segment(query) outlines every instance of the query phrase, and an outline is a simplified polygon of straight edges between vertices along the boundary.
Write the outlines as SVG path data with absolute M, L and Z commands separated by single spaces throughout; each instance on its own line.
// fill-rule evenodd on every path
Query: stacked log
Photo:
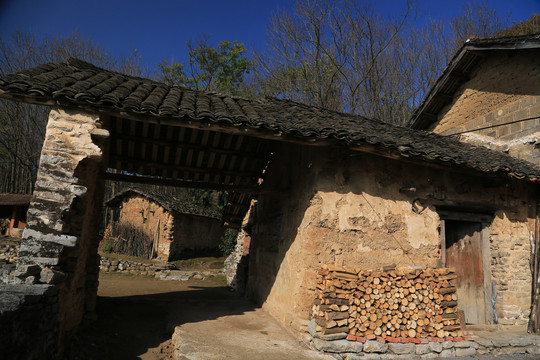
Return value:
M 398 338 L 414 338 L 460 336 L 461 332 L 460 318 L 457 303 L 455 270 L 450 268 L 422 269 L 399 268 L 388 271 L 367 271 L 346 269 L 334 266 L 324 266 L 319 272 L 317 284 L 316 298 L 313 308 L 313 315 L 317 324 L 317 330 L 326 335 L 344 332 L 354 336 L 374 336 Z

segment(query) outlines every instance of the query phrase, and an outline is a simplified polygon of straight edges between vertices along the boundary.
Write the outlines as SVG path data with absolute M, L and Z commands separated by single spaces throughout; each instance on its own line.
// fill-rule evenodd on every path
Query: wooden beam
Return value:
M 453 96 L 451 95 L 446 94 L 442 93 L 436 93 L 433 98 L 438 101 L 440 102 L 447 103 L 451 102 L 453 100 Z
M 206 174 L 250 178 L 262 178 L 262 170 L 258 173 L 253 172 L 213 168 L 198 167 L 184 166 L 172 164 L 168 164 L 146 160 L 135 159 L 128 156 L 122 156 L 114 155 L 110 157 L 110 161 L 117 162 L 122 162 L 130 164 L 135 169 L 143 167 L 152 168 L 162 170 L 164 169 L 191 172 L 202 174 Z
M 461 72 L 455 71 L 453 71 L 448 74 L 448 77 L 453 78 L 460 81 L 465 82 L 469 80 L 470 80 L 470 76 L 467 74 Z
M 270 130 L 257 128 L 233 126 L 224 126 L 206 122 L 191 119 L 185 116 L 181 118 L 175 117 L 162 118 L 143 114 L 134 114 L 121 111 L 106 113 L 112 116 L 124 118 L 132 120 L 158 124 L 176 126 L 201 130 L 206 130 L 235 135 L 246 136 L 273 141 L 287 142 L 305 145 L 318 146 L 327 146 L 336 145 L 337 141 L 330 139 L 307 138 L 299 136 L 292 136 Z
M 136 175 L 116 174 L 105 172 L 103 175 L 104 179 L 114 181 L 128 182 L 137 183 L 168 186 L 189 188 L 213 190 L 243 192 L 251 194 L 267 193 L 273 191 L 265 189 L 260 186 L 237 185 L 233 184 L 223 184 L 192 181 L 188 181 L 142 176 Z

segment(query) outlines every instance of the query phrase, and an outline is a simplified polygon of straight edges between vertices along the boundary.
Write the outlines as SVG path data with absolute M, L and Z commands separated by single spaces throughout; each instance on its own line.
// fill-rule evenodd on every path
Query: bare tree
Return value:
M 268 51 L 254 53 L 257 66 L 251 79 L 255 94 L 291 99 L 309 104 L 362 115 L 398 124 L 405 124 L 415 107 L 419 105 L 454 53 L 470 35 L 481 37 L 490 36 L 507 26 L 509 17 L 503 16 L 483 2 L 471 1 L 465 5 L 461 14 L 455 17 L 447 24 L 429 19 L 425 25 L 418 24 L 417 17 L 421 9 L 417 9 L 412 2 L 407 2 L 399 15 L 395 17 L 384 17 L 378 13 L 374 4 L 367 1 L 339 0 L 298 0 L 294 12 L 279 12 L 273 16 L 268 27 Z
M 490 8 L 486 1 L 481 2 L 470 0 L 463 6 L 461 14 L 455 17 L 450 20 L 450 27 L 455 49 L 459 48 L 469 37 L 479 37 L 483 38 L 492 36 L 509 25 L 510 14 L 502 15 L 494 8 Z
M 48 107 L 25 104 L 1 100 L 0 105 L 0 192 L 21 193 L 30 193 L 33 189 L 39 163 L 39 158 L 44 137 L 49 111 Z M 89 40 L 83 38 L 76 33 L 66 37 L 52 37 L 40 38 L 36 35 L 17 31 L 8 38 L 0 38 L 0 75 L 12 73 L 44 63 L 65 61 L 70 57 L 78 58 L 106 68 L 115 68 L 121 70 L 129 70 L 132 74 L 140 69 L 130 65 L 140 65 L 137 58 L 131 62 L 133 55 L 126 57 L 121 61 L 115 61 L 106 50 Z
M 380 99 L 388 92 L 388 87 L 380 81 L 386 75 L 390 84 L 399 75 L 383 66 L 387 53 L 401 33 L 414 19 L 414 9 L 409 2 L 398 18 L 384 18 L 377 14 L 374 4 L 349 0 L 334 1 L 324 0 L 309 0 L 296 3 L 295 13 L 291 14 L 283 12 L 276 14 L 272 19 L 268 29 L 269 48 L 267 53 L 254 53 L 259 66 L 253 80 L 267 94 L 352 113 L 361 113 L 368 116 L 376 116 Z

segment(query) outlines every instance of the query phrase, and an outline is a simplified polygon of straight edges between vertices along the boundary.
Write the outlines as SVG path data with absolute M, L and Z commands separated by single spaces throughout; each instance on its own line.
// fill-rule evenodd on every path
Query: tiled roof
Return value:
M 179 200 L 173 197 L 167 196 L 157 193 L 137 188 L 129 188 L 118 193 L 112 198 L 105 203 L 109 207 L 119 207 L 124 199 L 133 196 L 141 196 L 153 201 L 168 211 L 174 211 L 183 214 L 203 216 L 217 219 L 221 219 L 221 214 L 215 210 L 202 208 L 196 204 Z
M 448 103 L 452 101 L 452 95 L 467 81 L 469 76 L 483 58 L 492 51 L 514 51 L 526 49 L 540 49 L 540 33 L 527 35 L 492 38 L 472 38 L 467 40 L 450 61 L 443 73 L 428 93 L 423 102 L 414 112 L 409 122 L 409 126 L 416 129 L 427 129 L 429 125 L 437 120 L 436 116 Z
M 178 121 L 178 125 L 197 122 L 208 126 L 238 128 L 246 131 L 246 135 L 265 137 L 272 136 L 277 141 L 289 139 L 311 143 L 324 142 L 367 151 L 374 151 L 432 162 L 471 168 L 490 173 L 506 173 L 519 178 L 527 178 L 536 182 L 540 175 L 540 169 L 528 162 L 516 159 L 505 154 L 462 143 L 450 138 L 394 125 L 380 121 L 280 99 L 270 98 L 252 100 L 211 93 L 206 93 L 170 86 L 147 79 L 133 77 L 102 69 L 76 59 L 71 59 L 64 63 L 46 64 L 14 74 L 8 75 L 0 79 L 0 97 L 40 104 L 75 107 L 93 111 L 104 111 L 132 116 L 163 118 Z
M 30 201 L 31 201 L 32 195 L 26 194 L 15 194 L 3 193 L 5 194 L 0 194 L 0 206 L 22 206 L 29 205 Z

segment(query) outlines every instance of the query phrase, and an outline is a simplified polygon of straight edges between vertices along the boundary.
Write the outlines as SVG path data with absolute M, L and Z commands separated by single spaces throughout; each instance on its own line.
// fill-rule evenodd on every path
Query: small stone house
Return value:
M 117 221 L 112 226 L 117 227 L 136 230 L 139 236 L 143 238 L 149 252 L 161 259 L 171 261 L 197 254 L 215 252 L 218 248 L 223 231 L 220 217 L 218 213 L 213 212 L 202 213 L 200 209 L 192 205 L 181 202 L 173 197 L 167 197 L 163 195 L 144 190 L 131 188 L 120 192 L 106 202 L 106 206 L 118 209 Z M 134 255 L 133 251 L 129 253 L 130 246 L 125 247 L 129 255 Z
M 16 237 L 20 237 L 22 234 L 22 230 L 26 225 L 26 214 L 28 210 L 32 196 L 33 195 L 19 194 L 0 194 L 0 235 L 7 235 Z
M 458 134 L 461 141 L 484 146 L 527 160 L 540 165 L 540 34 L 490 39 L 469 39 L 456 54 L 411 119 L 410 124 L 412 128 L 430 131 L 443 135 Z
M 327 265 L 351 269 L 376 270 L 390 267 L 435 268 L 454 266 L 463 286 L 458 302 L 468 324 L 523 326 L 530 321 L 539 261 L 540 219 L 538 201 L 540 166 L 484 147 L 468 144 L 449 137 L 281 99 L 248 99 L 189 90 L 105 70 L 72 58 L 64 64 L 46 64 L 0 79 L 0 97 L 52 106 L 36 186 L 19 255 L 18 269 L 12 281 L 25 282 L 33 295 L 32 310 L 58 300 L 57 315 L 39 325 L 11 322 L 33 334 L 57 327 L 58 342 L 38 335 L 26 339 L 42 349 L 39 355 L 61 353 L 63 344 L 77 329 L 85 314 L 93 312 L 97 290 L 97 220 L 100 216 L 104 179 L 229 191 L 229 199 L 223 217 L 228 226 L 243 230 L 241 236 L 251 244 L 242 257 L 244 278 L 237 281 L 254 300 L 286 326 L 303 333 L 312 317 L 312 307 L 316 299 L 318 273 Z M 0 316 L 14 318 L 28 306 L 22 300 Z M 0 339 L 8 350 L 24 339 Z M 40 357 L 31 353 L 27 359 Z M 9 288 L 7 294 L 20 288 Z

